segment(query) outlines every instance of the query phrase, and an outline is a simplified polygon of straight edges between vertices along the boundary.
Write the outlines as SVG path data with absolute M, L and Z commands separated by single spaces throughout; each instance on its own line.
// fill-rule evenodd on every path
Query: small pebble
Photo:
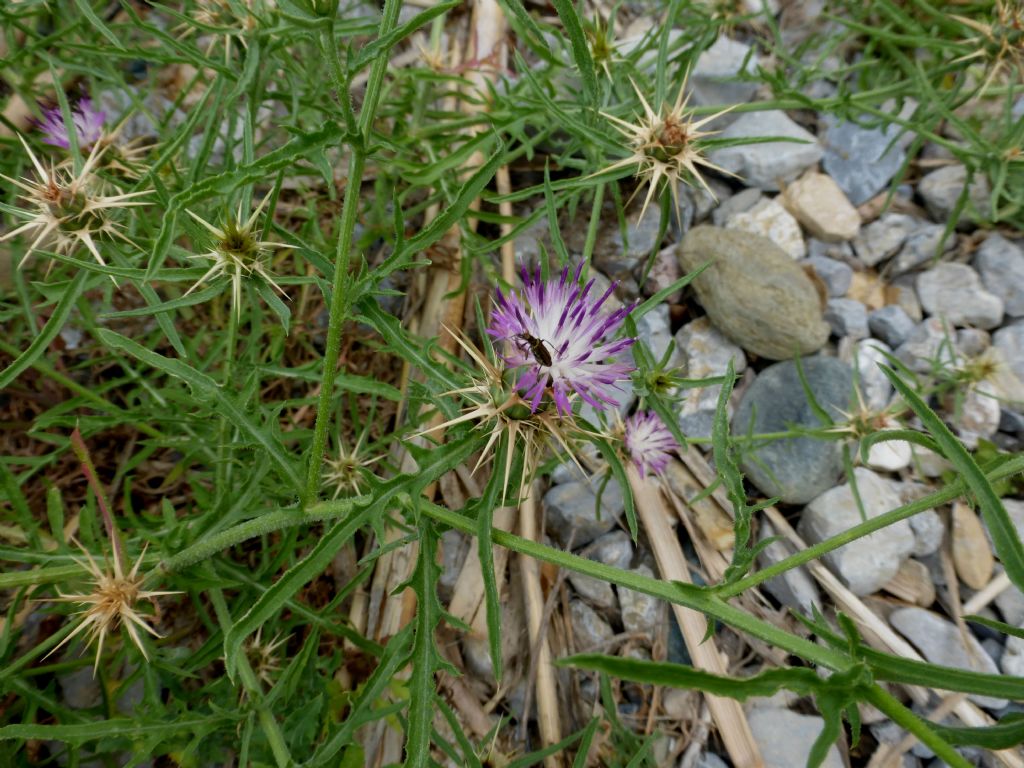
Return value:
M 850 240 L 857 235 L 861 224 L 860 216 L 837 183 L 829 175 L 813 172 L 807 174 L 787 187 L 783 196 L 785 205 L 810 234 L 822 240 L 833 242 Z
M 862 339 L 869 335 L 867 310 L 863 304 L 855 299 L 841 298 L 833 298 L 828 301 L 824 314 L 824 318 L 829 324 L 834 335 L 838 337 L 848 336 L 854 339 Z
M 870 313 L 868 320 L 868 327 L 873 335 L 891 347 L 898 347 L 908 338 L 915 327 L 915 323 L 900 305 L 887 305 Z
M 1017 245 L 998 234 L 990 234 L 979 248 L 972 262 L 980 274 L 982 282 L 987 290 L 1002 300 L 1006 314 L 1013 318 L 1024 317 L 1024 251 Z
M 853 270 L 849 265 L 835 259 L 824 256 L 811 255 L 804 263 L 812 267 L 815 273 L 827 287 L 829 296 L 836 298 L 845 296 L 851 285 Z

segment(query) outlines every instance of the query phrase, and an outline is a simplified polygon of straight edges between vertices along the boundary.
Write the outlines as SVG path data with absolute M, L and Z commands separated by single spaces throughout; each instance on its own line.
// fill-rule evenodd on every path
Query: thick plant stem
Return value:
M 341 228 L 337 243 L 334 278 L 329 313 L 329 321 L 322 384 L 318 402 L 314 434 L 309 456 L 303 506 L 307 507 L 317 501 L 321 480 L 321 470 L 327 439 L 327 429 L 331 422 L 333 393 L 337 372 L 343 327 L 350 305 L 350 292 L 347 285 L 351 256 L 351 246 L 358 207 L 365 156 L 361 147 L 353 147 L 349 159 L 345 196 L 343 202 Z

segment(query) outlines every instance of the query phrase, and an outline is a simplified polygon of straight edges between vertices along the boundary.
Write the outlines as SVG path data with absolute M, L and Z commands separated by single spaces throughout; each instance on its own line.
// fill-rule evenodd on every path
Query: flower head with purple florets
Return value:
M 678 450 L 679 445 L 659 416 L 652 411 L 641 411 L 627 418 L 623 427 L 623 439 L 626 453 L 637 468 L 641 477 L 660 474 L 666 467 L 670 458 L 670 453 Z
M 105 112 L 94 108 L 90 97 L 83 97 L 71 111 L 71 115 L 79 149 L 87 151 L 101 138 L 104 126 Z M 70 150 L 68 131 L 60 107 L 43 109 L 43 118 L 38 125 L 45 135 L 43 141 L 48 144 Z
M 539 267 L 533 275 L 524 267 L 522 273 L 524 286 L 521 292 L 503 295 L 499 288 L 488 332 L 496 341 L 509 341 L 509 353 L 502 356 L 508 366 L 521 370 L 516 385 L 533 412 L 537 411 L 548 388 L 558 411 L 562 416 L 571 414 L 570 397 L 574 392 L 599 411 L 618 404 L 610 392 L 635 369 L 632 365 L 615 360 L 615 355 L 634 343 L 634 338 L 610 340 L 634 305 L 623 307 L 610 313 L 602 312 L 602 308 L 614 289 L 614 284 L 597 299 L 592 294 L 594 279 L 580 287 L 582 263 L 571 276 L 568 266 L 558 279 L 543 281 Z

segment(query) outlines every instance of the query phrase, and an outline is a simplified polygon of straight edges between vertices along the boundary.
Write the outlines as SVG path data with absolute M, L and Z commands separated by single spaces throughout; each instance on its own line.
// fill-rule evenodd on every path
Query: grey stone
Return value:
M 904 344 L 897 348 L 895 353 L 897 358 L 914 371 L 920 373 L 929 373 L 934 361 L 940 364 L 952 364 L 956 362 L 955 349 L 955 333 L 949 322 L 939 317 L 930 317 L 917 325 Z
M 439 581 L 440 587 L 446 594 L 450 595 L 455 586 L 462 569 L 469 547 L 468 536 L 458 531 L 450 529 L 442 533 L 442 569 Z
M 787 503 L 805 503 L 833 485 L 842 468 L 841 448 L 838 442 L 817 440 L 807 437 L 791 437 L 772 441 L 749 451 L 741 460 L 741 468 L 755 486 L 768 496 L 777 496 Z M 794 361 L 785 361 L 766 368 L 744 394 L 733 420 L 733 434 L 764 433 L 788 430 L 792 426 L 821 426 L 807 398 Z M 803 359 L 802 366 L 808 387 L 819 405 L 835 419 L 848 407 L 852 388 L 852 371 L 847 364 L 835 358 L 817 356 Z
M 982 355 L 991 345 L 991 335 L 987 331 L 975 328 L 959 328 L 956 333 L 956 345 L 959 352 L 964 356 L 972 358 Z
M 932 315 L 941 315 L 957 326 L 968 325 L 985 329 L 998 327 L 1003 315 L 1003 303 L 998 297 L 983 289 L 978 273 L 965 264 L 943 263 L 919 275 L 917 281 L 917 293 L 925 310 Z
M 804 615 L 812 616 L 815 608 L 821 608 L 820 594 L 814 581 L 803 566 L 799 566 L 765 582 L 764 588 L 783 605 L 794 609 Z M 762 567 L 773 565 L 789 556 L 792 551 L 781 541 L 775 541 L 762 550 L 758 558 Z M 759 532 L 759 542 L 774 536 L 776 532 L 768 521 L 763 520 Z
M 957 164 L 943 167 L 931 172 L 923 177 L 918 184 L 918 192 L 924 200 L 929 211 L 937 220 L 944 222 L 948 220 L 954 209 L 966 183 L 967 173 L 965 166 Z M 984 219 L 989 218 L 989 201 L 990 187 L 983 173 L 975 173 L 970 186 L 967 203 L 958 221 L 958 227 L 968 223 L 972 216 Z
M 642 342 L 653 356 L 655 360 L 660 361 L 666 352 L 673 338 L 670 327 L 669 308 L 667 304 L 661 304 L 645 314 L 636 322 L 638 340 Z M 675 365 L 675 362 L 670 362 L 670 365 Z M 674 356 L 679 356 L 677 351 Z
M 641 218 L 639 208 L 627 214 L 626 241 L 623 240 L 622 231 L 617 217 L 613 215 L 603 217 L 594 248 L 593 263 L 601 272 L 613 279 L 626 277 L 646 259 L 658 245 L 658 237 L 660 224 L 659 217 L 650 213 Z M 570 247 L 579 246 L 573 249 L 582 251 L 583 243 L 567 242 Z M 585 228 L 580 228 L 577 233 L 585 239 Z
M 717 329 L 713 326 L 707 316 L 687 323 L 677 333 L 675 339 L 682 360 L 683 370 L 688 378 L 698 379 L 722 375 L 726 373 L 730 359 L 736 373 L 741 373 L 747 368 L 747 360 L 741 348 L 731 342 Z M 709 437 L 722 385 L 712 385 L 707 387 L 687 389 L 679 393 L 682 398 L 678 418 L 680 428 L 686 435 Z
M 1004 650 L 1000 661 L 1000 665 L 1004 674 L 1020 677 L 1024 677 L 1024 640 L 1015 636 L 1008 636 Z
M 812 267 L 815 273 L 826 286 L 830 297 L 844 297 L 850 287 L 852 281 L 853 271 L 849 265 L 835 259 L 824 256 L 811 255 L 804 263 Z
M 884 409 L 889 403 L 893 390 L 892 384 L 879 366 L 880 364 L 889 365 L 886 355 L 892 353 L 892 349 L 882 342 L 875 339 L 865 339 L 854 346 L 854 358 L 858 376 L 860 391 L 867 406 L 876 411 Z
M 748 722 L 764 761 L 765 768 L 793 768 L 806 765 L 812 747 L 824 727 L 824 720 L 817 716 L 801 715 L 786 709 L 759 707 L 748 713 Z M 844 768 L 844 764 L 836 745 L 831 745 L 821 768 Z
M 904 560 L 913 551 L 915 542 L 912 530 L 905 519 L 874 533 L 856 540 L 825 555 L 825 560 L 852 592 L 858 595 L 872 594 L 895 576 Z M 809 543 L 818 543 L 860 524 L 862 520 L 850 483 L 830 489 L 816 498 L 803 510 L 798 529 Z M 891 482 L 866 468 L 858 467 L 854 471 L 858 491 L 866 519 L 875 518 L 900 506 L 901 500 Z
M 675 245 L 659 250 L 643 284 L 645 295 L 651 296 L 669 287 L 683 276 L 675 252 Z M 670 304 L 678 304 L 682 299 L 682 289 L 669 295 L 665 300 Z
M 746 188 L 725 199 L 712 211 L 712 221 L 715 226 L 722 226 L 731 218 L 739 213 L 748 211 L 765 198 L 757 188 Z
M 756 75 L 758 58 L 750 46 L 721 34 L 712 46 L 701 53 L 690 76 L 694 102 L 698 105 L 729 105 L 749 102 L 755 93 L 759 84 L 754 79 L 740 80 L 741 75 Z M 730 113 L 716 121 L 716 128 L 735 120 L 736 116 Z
M 916 291 L 916 279 L 914 275 L 907 275 L 899 276 L 892 280 L 890 286 L 896 290 L 896 304 L 902 308 L 915 323 L 922 322 L 924 315 Z
M 979 439 L 990 440 L 998 430 L 1001 412 L 1001 406 L 996 396 L 994 384 L 985 379 L 967 390 L 955 413 L 955 424 L 958 435 L 968 448 L 973 449 L 977 447 Z
M 625 630 L 629 632 L 641 633 L 654 637 L 667 619 L 667 603 L 645 594 L 619 587 L 618 591 L 622 622 Z M 648 577 L 654 577 L 652 570 L 644 564 L 632 570 L 636 574 Z
M 728 768 L 728 764 L 720 757 L 714 753 L 704 752 L 698 758 L 692 768 Z
M 820 349 L 828 340 L 829 326 L 823 321 L 821 303 L 813 282 L 791 258 L 770 240 L 755 235 L 699 225 L 689 232 L 678 251 L 681 267 L 688 272 L 708 262 L 713 262 L 692 283 L 698 299 L 717 328 L 746 350 L 770 359 L 787 359 L 797 354 L 808 355 Z
M 982 282 L 987 290 L 1002 300 L 1006 314 L 1011 317 L 1024 317 L 1024 251 L 1017 245 L 998 234 L 991 234 L 978 249 L 973 262 L 980 274 Z
M 910 554 L 916 557 L 928 556 L 938 551 L 945 536 L 945 526 L 935 510 L 927 510 L 910 517 L 908 520 L 914 536 L 914 546 Z
M 868 336 L 868 317 L 866 307 L 860 302 L 854 299 L 842 298 L 833 298 L 828 301 L 824 314 L 824 318 L 829 324 L 834 335 L 838 337 L 848 336 L 854 339 L 861 339 Z
M 962 634 L 956 625 L 935 613 L 918 607 L 905 607 L 892 612 L 889 617 L 890 623 L 914 645 L 929 662 L 966 670 L 972 670 L 989 674 L 999 674 L 996 665 L 973 635 L 967 635 L 967 646 Z M 1006 706 L 1008 700 L 974 694 L 967 697 L 984 708 L 997 709 Z
M 919 225 L 919 221 L 906 214 L 889 212 L 883 215 L 863 228 L 853 242 L 858 257 L 866 266 L 874 266 L 895 254 L 903 245 L 909 236 Z
M 99 680 L 94 676 L 92 666 L 87 665 L 66 673 L 59 674 L 56 678 L 61 690 L 61 701 L 73 709 L 89 709 L 99 706 L 102 702 L 102 692 Z
M 891 347 L 897 347 L 907 340 L 914 329 L 915 323 L 900 305 L 887 305 L 874 311 L 869 315 L 868 324 L 871 333 Z
M 549 529 L 562 544 L 568 546 L 571 541 L 573 547 L 586 545 L 602 534 L 612 529 L 625 509 L 620 487 L 614 479 L 610 480 L 601 495 L 600 511 L 598 507 L 596 495 L 602 481 L 593 477 L 589 482 L 573 481 L 555 486 L 548 490 L 543 499 Z
M 749 185 L 768 191 L 779 190 L 779 181 L 785 183 L 796 179 L 804 170 L 818 162 L 822 156 L 822 149 L 814 135 L 797 124 L 781 110 L 744 113 L 718 135 L 723 139 L 738 139 L 770 136 L 796 140 L 733 146 L 711 151 L 709 159 L 726 170 L 740 176 Z
M 1019 322 L 1006 326 L 996 331 L 993 335 L 993 346 L 998 349 L 1004 359 L 1018 378 L 1024 380 L 1024 322 Z
M 623 531 L 612 531 L 599 537 L 587 548 L 585 555 L 589 558 L 607 565 L 622 569 L 630 568 L 634 554 L 633 544 L 628 534 Z
M 1008 434 L 1015 434 L 1024 433 L 1024 414 L 1019 411 L 1003 408 L 1000 415 L 999 430 Z
M 895 139 L 901 130 L 895 125 L 889 125 L 884 130 L 864 128 L 849 122 L 831 124 L 824 133 L 822 141 L 825 148 L 823 162 L 824 169 L 837 183 L 854 205 L 860 205 L 884 190 L 905 161 L 905 151 Z
M 570 619 L 577 649 L 582 652 L 593 650 L 608 650 L 604 647 L 614 636 L 614 632 L 607 622 L 593 609 L 581 600 L 571 600 L 569 605 Z
M 907 238 L 902 248 L 892 261 L 890 265 L 890 273 L 895 276 L 901 275 L 937 258 L 938 250 L 942 243 L 944 251 L 948 251 L 954 243 L 954 238 L 948 238 L 943 244 L 944 228 L 941 224 L 924 223 L 919 225 Z
M 569 572 L 568 579 L 579 596 L 595 609 L 606 612 L 614 611 L 617 605 L 616 597 L 612 586 L 607 582 L 596 578 L 573 572 Z

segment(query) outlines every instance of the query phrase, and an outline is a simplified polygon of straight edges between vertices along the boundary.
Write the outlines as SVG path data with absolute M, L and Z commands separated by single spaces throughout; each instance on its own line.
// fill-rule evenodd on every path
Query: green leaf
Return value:
M 282 445 L 267 428 L 257 425 L 243 409 L 211 378 L 181 361 L 166 357 L 143 347 L 125 336 L 106 329 L 96 329 L 97 336 L 108 347 L 123 351 L 154 368 L 184 381 L 198 394 L 213 400 L 224 417 L 252 440 L 263 447 L 283 478 L 287 480 L 295 491 L 301 490 L 301 480 L 295 466 Z
M 976 615 L 968 615 L 963 617 L 964 620 L 982 625 L 1011 636 L 1024 639 L 1024 628 L 1015 626 L 999 621 Z
M 126 718 L 118 718 L 102 721 L 63 725 L 14 724 L 0 727 L 0 740 L 18 739 L 23 740 L 59 741 L 76 746 L 99 739 L 118 738 L 129 740 L 158 737 L 162 740 L 179 734 L 207 730 L 230 721 L 224 714 L 202 718 L 187 717 L 156 723 L 148 723 Z
M 6 388 L 38 359 L 61 330 L 76 301 L 82 293 L 87 275 L 85 272 L 78 272 L 67 285 L 61 298 L 41 330 L 25 351 L 21 354 L 5 369 L 0 374 L 0 389 Z
M 964 479 L 977 500 L 983 519 L 990 534 L 996 551 L 1012 583 L 1019 589 L 1024 590 L 1024 547 L 1013 523 L 985 475 L 963 445 L 914 390 L 907 385 L 891 368 L 881 365 L 882 369 L 907 404 L 911 408 L 934 438 L 944 456 L 949 460 Z
M 598 83 L 593 60 L 582 24 L 574 6 L 570 0 L 550 0 L 562 22 L 570 41 L 573 57 L 582 79 L 585 93 L 592 107 L 597 108 L 599 101 Z
M 88 0 L 75 0 L 75 4 L 93 27 L 94 27 L 119 50 L 124 51 L 125 49 L 118 38 L 99 17 L 92 8 Z
M 380 56 L 386 56 L 393 47 L 418 29 L 437 17 L 460 5 L 460 0 L 446 0 L 417 14 L 408 21 L 362 48 L 350 68 L 353 73 L 362 69 Z
M 1012 749 L 1024 743 L 1024 715 L 1014 713 L 1004 716 L 995 726 L 979 727 L 951 727 L 929 722 L 928 726 L 943 739 L 954 745 L 976 746 L 992 750 Z

